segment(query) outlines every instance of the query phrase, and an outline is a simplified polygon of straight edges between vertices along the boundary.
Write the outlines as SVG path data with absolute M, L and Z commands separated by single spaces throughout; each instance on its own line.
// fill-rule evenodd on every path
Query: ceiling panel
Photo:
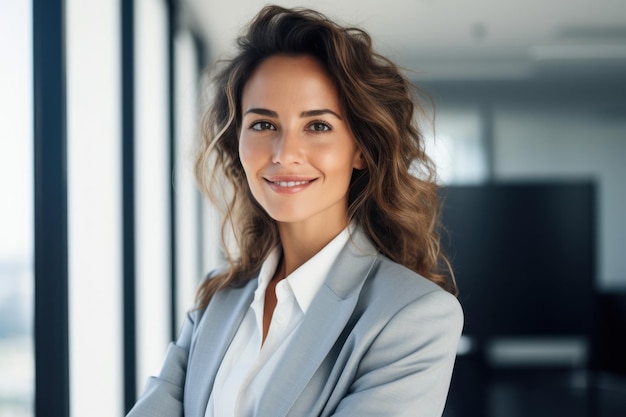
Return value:
M 533 0 L 519 1 L 487 0 L 400 0 L 368 1 L 360 0 L 306 1 L 280 1 L 276 3 L 289 7 L 302 6 L 314 8 L 341 22 L 362 27 L 372 35 L 377 49 L 403 66 L 414 71 L 416 79 L 521 79 L 557 73 L 587 77 L 593 77 L 596 69 L 605 76 L 620 78 L 622 69 L 626 66 L 626 0 Z M 209 55 L 212 59 L 228 55 L 241 28 L 258 12 L 265 2 L 253 0 L 219 1 L 185 0 L 191 16 L 209 44 Z

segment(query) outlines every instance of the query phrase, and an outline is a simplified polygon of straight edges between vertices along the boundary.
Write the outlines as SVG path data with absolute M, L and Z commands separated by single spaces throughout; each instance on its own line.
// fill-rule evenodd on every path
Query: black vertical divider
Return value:
M 201 231 L 197 234 L 196 247 L 196 252 L 198 261 L 196 268 L 199 274 L 196 279 L 201 279 L 208 272 L 204 270 L 205 238 L 204 240 L 205 223 L 204 202 L 204 197 L 202 193 L 198 191 L 196 200 L 197 214 L 196 218 L 197 224 L 197 229 Z M 201 36 L 197 34 L 198 33 L 191 29 L 191 33 L 194 47 L 194 51 L 197 57 L 197 65 L 196 69 L 200 75 L 199 79 L 194 80 L 199 89 L 203 87 L 200 82 L 202 79 L 202 74 L 208 64 L 208 60 L 206 52 L 207 47 Z M 196 95 L 196 100 L 200 101 L 201 94 Z M 219 235 L 215 232 L 215 236 Z
M 34 145 L 34 182 L 35 196 L 34 205 L 35 241 L 34 245 L 35 265 L 35 414 L 41 417 L 69 417 L 69 349 L 68 308 L 68 248 L 67 217 L 66 93 L 64 0 L 33 0 Z
M 170 331 L 172 341 L 176 338 L 178 330 L 176 323 L 178 314 L 177 295 L 178 291 L 177 282 L 177 225 L 176 221 L 177 209 L 175 190 L 176 172 L 176 119 L 175 115 L 176 107 L 175 82 L 175 46 L 174 41 L 176 33 L 177 11 L 177 2 L 174 0 L 167 0 L 166 4 L 168 15 L 167 21 L 168 79 L 168 104 L 169 126 L 169 168 L 171 181 L 169 190 L 170 194 L 170 277 L 171 298 L 170 305 L 171 326 Z
M 136 304 L 135 277 L 136 273 L 135 256 L 135 177 L 134 173 L 135 139 L 135 115 L 134 106 L 135 96 L 134 67 L 134 0 L 120 0 L 121 12 L 122 90 L 122 148 L 123 236 L 123 317 L 124 321 L 123 336 L 124 394 L 123 398 L 125 410 L 130 410 L 136 400 L 137 373 L 136 346 Z

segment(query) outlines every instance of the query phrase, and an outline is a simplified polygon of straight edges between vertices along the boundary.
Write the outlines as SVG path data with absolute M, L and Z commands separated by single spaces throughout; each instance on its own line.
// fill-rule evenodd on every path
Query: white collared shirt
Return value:
M 290 341 L 304 317 L 314 297 L 321 287 L 332 265 L 349 238 L 351 227 L 347 227 L 320 251 L 309 260 L 276 285 L 277 302 L 265 342 L 262 342 L 264 301 L 266 288 L 273 277 L 281 256 L 281 247 L 274 248 L 263 264 L 258 279 L 258 287 L 255 292 L 254 299 L 232 341 L 219 368 L 204 417 L 253 417 L 264 389 L 288 346 Z

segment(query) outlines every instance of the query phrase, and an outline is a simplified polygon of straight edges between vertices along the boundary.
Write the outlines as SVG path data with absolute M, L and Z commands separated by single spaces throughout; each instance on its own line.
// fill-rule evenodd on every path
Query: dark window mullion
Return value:
M 135 177 L 134 173 L 135 163 L 135 109 L 134 44 L 135 40 L 134 9 L 135 5 L 133 0 L 120 0 L 121 7 L 122 77 L 122 144 L 123 240 L 123 316 L 124 320 L 123 339 L 124 347 L 123 351 L 124 359 L 124 402 L 125 410 L 129 412 L 136 400 L 137 374 L 136 347 L 136 293 L 135 289 L 136 277 L 135 212 Z
M 66 127 L 66 91 L 64 19 L 64 0 L 33 0 L 34 142 L 35 232 L 35 411 L 37 416 L 56 417 L 69 417 L 68 280 L 67 180 Z
M 170 331 L 172 340 L 176 338 L 178 333 L 177 324 L 178 307 L 177 298 L 178 291 L 177 280 L 177 228 L 176 219 L 177 211 L 176 196 L 174 191 L 176 160 L 176 123 L 175 116 L 176 112 L 175 87 L 175 49 L 174 40 L 176 31 L 177 6 L 175 0 L 167 0 L 167 20 L 168 80 L 168 104 L 169 126 L 169 170 L 171 177 L 169 190 L 170 204 L 170 277 L 171 301 L 170 303 L 171 325 Z

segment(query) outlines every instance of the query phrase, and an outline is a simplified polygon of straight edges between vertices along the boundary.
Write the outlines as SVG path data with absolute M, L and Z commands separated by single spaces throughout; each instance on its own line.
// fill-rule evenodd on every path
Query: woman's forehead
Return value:
M 322 64 L 316 59 L 308 55 L 289 56 L 285 55 L 277 55 L 267 59 L 258 66 L 244 86 L 242 97 L 242 109 L 244 113 L 248 108 L 262 106 L 278 107 L 299 106 L 305 107 L 291 110 L 306 111 L 319 107 L 323 108 L 330 107 L 337 113 L 340 109 L 340 102 L 334 82 Z

